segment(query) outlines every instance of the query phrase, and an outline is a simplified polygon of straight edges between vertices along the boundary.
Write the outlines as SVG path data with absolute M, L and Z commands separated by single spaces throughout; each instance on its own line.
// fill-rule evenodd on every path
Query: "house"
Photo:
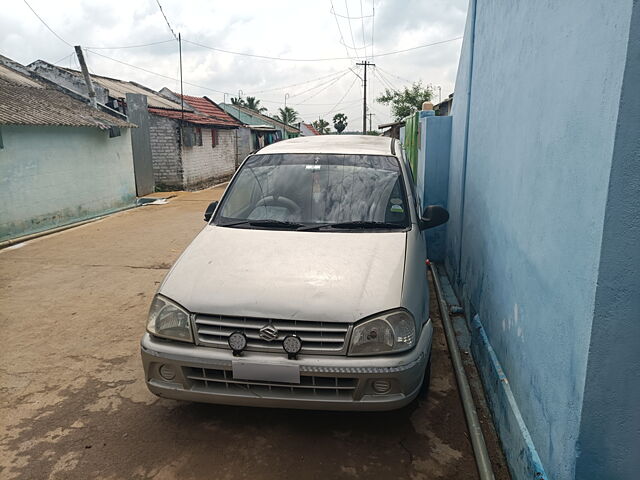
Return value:
M 300 131 L 300 136 L 311 136 L 320 135 L 320 134 L 315 128 L 312 124 L 303 122 L 302 121 L 298 123 L 297 122 L 297 127 Z
M 177 103 L 182 103 L 185 108 L 193 112 L 185 116 L 184 121 L 193 125 L 201 132 L 196 131 L 195 143 L 185 136 L 185 142 L 193 144 L 191 149 L 183 149 L 182 154 L 184 160 L 183 166 L 190 170 L 188 181 L 192 190 L 194 183 L 197 187 L 197 179 L 193 177 L 198 173 L 192 170 L 197 163 L 197 159 L 203 155 L 208 155 L 209 159 L 213 158 L 212 166 L 215 172 L 214 179 L 216 183 L 231 177 L 243 159 L 238 148 L 240 131 L 243 126 L 239 121 L 224 111 L 219 105 L 209 98 L 178 94 L 165 87 L 159 93 L 163 96 Z M 176 118 L 176 113 L 162 109 L 150 107 L 149 112 L 155 117 Z M 157 121 L 153 119 L 152 124 L 153 134 L 160 142 L 161 130 L 166 128 L 166 122 Z M 201 138 L 210 139 L 210 146 L 213 150 L 209 153 L 207 145 L 202 145 Z M 160 149 L 153 156 L 159 160 L 167 152 Z M 182 121 L 182 113 L 179 117 Z
M 158 92 L 137 83 L 92 74 L 91 78 L 95 88 L 97 101 L 127 114 L 130 119 L 140 127 L 134 133 L 132 138 L 138 196 L 154 190 L 193 190 L 206 187 L 230 178 L 234 171 L 237 161 L 237 151 L 234 131 L 242 125 L 209 100 L 200 105 L 206 112 L 197 111 L 194 105 L 175 96 L 163 95 Z M 72 89 L 82 95 L 89 95 L 80 71 L 59 67 L 39 60 L 29 65 L 29 69 L 59 84 Z M 195 102 L 196 97 L 189 97 Z
M 401 121 L 383 124 L 378 125 L 378 129 L 387 129 L 381 135 L 393 138 L 400 139 L 400 129 L 405 126 L 404 120 Z
M 128 122 L 124 115 L 108 108 L 93 108 L 79 95 L 75 95 L 31 72 L 25 67 L 0 55 L 0 242 L 84 220 L 134 206 L 136 199 L 133 159 L 130 132 L 135 125 Z
M 438 116 L 447 116 L 451 115 L 451 111 L 453 103 L 453 98 L 454 94 L 452 92 L 446 99 L 434 106 L 434 110 Z
M 284 139 L 296 137 L 300 135 L 300 130 L 294 126 L 288 125 L 274 118 L 260 113 L 243 106 L 223 103 L 219 106 L 242 123 L 244 127 L 238 135 L 239 139 L 238 148 L 240 150 L 242 159 L 248 155 L 248 154 L 277 141 Z

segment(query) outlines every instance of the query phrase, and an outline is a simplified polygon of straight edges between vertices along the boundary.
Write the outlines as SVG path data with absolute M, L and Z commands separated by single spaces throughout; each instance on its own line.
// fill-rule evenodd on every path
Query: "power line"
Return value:
M 350 17 L 348 18 L 347 23 L 348 23 L 352 41 L 352 45 L 353 45 L 355 49 L 355 43 L 352 26 Z M 350 16 L 348 7 L 348 3 L 347 0 L 344 0 L 346 12 L 348 17 Z M 360 57 L 359 51 L 357 49 L 356 52 L 356 57 Z
M 353 60 L 351 56 L 343 57 L 311 58 L 298 58 L 276 57 L 271 56 L 232 51 L 210 46 L 184 39 L 182 41 L 203 48 L 229 54 L 263 59 L 283 61 L 304 62 L 315 62 L 341 60 Z M 370 56 L 373 58 L 389 56 L 438 45 L 455 41 L 462 39 L 464 37 L 460 36 L 454 38 L 416 46 L 400 50 L 387 52 Z
M 336 23 L 340 37 L 341 42 L 345 48 L 345 52 L 351 61 L 351 59 L 350 53 L 346 46 L 346 43 L 344 42 L 344 38 L 341 30 L 338 18 L 338 15 L 335 10 L 334 3 L 333 5 L 333 0 L 330 0 L 331 6 L 331 12 L 333 15 L 336 22 Z
M 122 64 L 131 68 L 137 69 L 156 76 L 175 81 L 178 79 L 162 74 L 140 67 L 122 61 L 91 50 L 88 50 L 92 53 L 99 56 L 113 61 Z M 184 82 L 185 84 L 223 94 L 229 94 L 229 93 L 203 86 L 186 82 Z
M 363 4 L 362 0 L 360 0 L 361 19 L 362 33 L 363 45 L 365 45 L 364 50 L 365 60 L 367 56 L 367 50 L 365 36 L 364 13 L 363 15 Z
M 275 91 L 282 90 L 299 86 L 328 78 L 346 71 L 347 70 L 343 70 L 338 72 L 334 72 L 328 75 L 320 77 L 307 81 L 289 85 L 267 89 L 266 90 L 256 91 L 250 93 L 256 94 L 265 93 Z
M 336 75 L 333 75 L 328 81 L 324 82 L 321 83 L 301 92 L 290 95 L 290 97 L 294 97 L 302 95 L 308 92 L 332 82 L 335 80 Z M 338 73 L 338 79 L 341 78 L 348 73 L 348 69 Z
M 371 56 L 373 59 L 374 55 L 374 38 L 375 18 L 375 0 L 372 0 L 372 12 L 371 39 Z
M 356 53 L 358 53 L 357 51 L 364 48 L 365 49 L 371 46 L 371 44 L 367 44 L 363 43 L 363 45 L 358 47 L 354 46 L 347 45 L 347 44 L 340 41 L 340 43 L 344 45 L 346 47 L 353 50 L 356 50 Z
M 125 49 L 138 48 L 157 45 L 162 44 L 169 43 L 175 41 L 174 39 L 169 39 L 161 41 L 144 44 L 135 45 L 121 46 L 116 46 L 102 47 L 92 46 L 84 47 L 89 49 L 98 50 L 110 50 Z
M 309 97 L 307 99 L 292 105 L 296 105 L 296 106 L 300 105 L 305 104 L 305 102 L 316 96 L 322 92 L 326 90 L 332 86 L 336 83 L 348 73 L 349 72 L 346 72 L 339 77 L 333 80 L 329 84 Z
M 71 53 L 52 63 L 55 65 L 62 62 L 64 60 L 65 60 L 75 54 L 73 53 Z
M 389 75 L 398 79 L 404 82 L 409 83 L 413 83 L 412 81 L 402 77 L 400 77 L 390 72 L 385 70 L 378 66 L 377 68 L 382 72 L 383 72 L 387 75 Z
M 92 53 L 101 57 L 140 71 L 176 82 L 180 79 L 156 72 L 131 64 L 88 49 Z M 215 89 L 209 87 L 188 82 L 185 81 L 184 84 L 198 88 L 225 95 L 234 95 L 236 94 Z M 281 105 L 283 101 L 260 99 L 262 103 L 267 103 Z M 332 104 L 330 103 L 316 103 L 312 104 L 305 104 L 308 106 L 327 106 Z M 254 93 L 253 91 L 248 93 Z
M 168 27 L 175 39 L 176 40 L 178 40 L 178 37 L 171 26 L 168 19 L 165 14 L 159 0 L 155 0 L 163 17 Z
M 399 89 L 395 87 L 395 86 L 387 77 L 383 75 L 381 71 L 377 71 L 376 73 L 380 80 L 385 84 L 387 85 L 385 86 L 389 88 L 393 91 L 398 93 Z
M 54 31 L 38 14 L 31 6 L 27 1 L 28 0 L 23 0 L 24 2 L 45 27 L 56 37 L 61 41 L 67 45 L 71 47 L 73 47 L 73 46 Z
M 430 43 L 395 51 L 383 53 L 382 54 L 372 55 L 372 57 L 381 57 L 398 54 L 407 52 L 432 46 L 434 46 L 455 41 L 459 40 L 463 38 L 463 36 L 459 36 L 451 39 Z
M 350 86 L 345 93 L 337 103 L 327 112 L 321 116 L 325 116 L 329 115 L 335 111 L 338 106 L 342 104 L 343 101 L 347 96 L 352 89 L 356 82 L 358 78 L 359 77 L 354 77 L 354 79 Z M 357 100 L 357 104 L 361 101 Z
M 369 18 L 373 15 L 365 15 L 363 16 L 361 11 L 361 16 L 347 16 L 335 13 L 337 14 L 334 14 L 338 17 L 345 19 L 358 20 L 364 18 Z

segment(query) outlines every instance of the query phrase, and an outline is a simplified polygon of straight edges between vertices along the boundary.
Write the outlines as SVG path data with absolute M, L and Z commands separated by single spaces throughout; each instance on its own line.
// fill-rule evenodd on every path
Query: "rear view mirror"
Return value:
M 205 222 L 209 222 L 219 202 L 218 201 L 214 201 L 209 204 L 205 212 L 204 216 L 204 220 Z
M 420 229 L 422 230 L 435 227 L 443 224 L 447 222 L 449 218 L 449 214 L 447 210 L 443 207 L 438 205 L 431 205 L 426 207 L 424 211 L 420 220 Z

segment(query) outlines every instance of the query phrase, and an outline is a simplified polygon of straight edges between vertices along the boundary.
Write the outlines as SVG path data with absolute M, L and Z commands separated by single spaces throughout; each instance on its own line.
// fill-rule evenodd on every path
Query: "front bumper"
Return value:
M 163 341 L 145 334 L 141 342 L 141 352 L 147 386 L 151 392 L 161 397 L 198 402 L 248 406 L 333 410 L 377 411 L 400 408 L 411 402 L 417 395 L 421 387 L 427 362 L 430 355 L 433 332 L 432 324 L 430 319 L 423 327 L 416 347 L 409 351 L 393 355 L 360 357 L 313 355 L 299 355 L 296 360 L 288 360 L 285 354 L 279 355 L 268 353 L 244 351 L 241 358 L 243 362 L 254 362 L 259 364 L 300 365 L 300 384 L 242 380 L 234 379 L 232 375 L 232 362 L 239 359 L 229 350 Z M 376 393 L 372 383 L 377 380 L 388 382 L 389 390 L 384 393 Z M 163 373 L 172 372 L 175 376 L 169 381 L 161 375 L 161 368 L 164 364 Z

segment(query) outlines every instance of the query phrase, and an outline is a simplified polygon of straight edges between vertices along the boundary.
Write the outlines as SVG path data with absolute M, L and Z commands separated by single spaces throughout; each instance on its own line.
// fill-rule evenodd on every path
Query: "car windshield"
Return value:
M 395 157 L 367 155 L 311 154 L 266 154 L 249 157 L 233 181 L 223 199 L 214 221 L 221 226 L 245 226 L 263 228 L 284 228 L 288 226 L 297 229 L 351 228 L 355 229 L 378 228 L 384 229 L 405 228 L 410 224 L 410 216 L 399 162 Z

